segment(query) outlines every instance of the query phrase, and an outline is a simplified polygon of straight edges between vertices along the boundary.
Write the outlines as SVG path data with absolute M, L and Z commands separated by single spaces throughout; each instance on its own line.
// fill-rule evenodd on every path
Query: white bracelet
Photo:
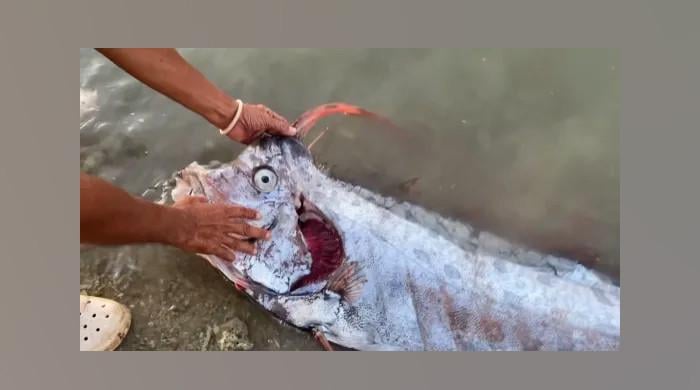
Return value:
M 238 121 L 242 113 L 243 109 L 243 102 L 239 99 L 236 100 L 236 101 L 238 105 L 236 112 L 233 119 L 226 129 L 223 130 L 219 129 L 221 135 L 226 135 L 234 128 Z

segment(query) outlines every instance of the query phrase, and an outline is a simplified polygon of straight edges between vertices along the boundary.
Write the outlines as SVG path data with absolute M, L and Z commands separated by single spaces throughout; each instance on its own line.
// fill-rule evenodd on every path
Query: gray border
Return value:
M 700 10 L 697 1 L 551 1 L 469 4 L 457 0 L 439 8 L 434 2 L 358 0 L 332 4 L 326 0 L 306 1 L 310 8 L 279 0 L 272 4 L 258 0 L 216 7 L 182 1 L 160 0 L 127 7 L 123 2 L 89 3 L 92 9 L 71 7 L 64 2 L 19 2 L 0 11 L 0 41 L 13 47 L 0 58 L 0 102 L 3 124 L 0 159 L 2 189 L 0 246 L 3 250 L 0 295 L 3 310 L 0 337 L 0 388 L 137 388 L 240 388 L 253 385 L 268 387 L 427 388 L 513 388 L 517 387 L 556 388 L 692 388 L 700 382 L 697 296 L 698 254 L 689 239 L 697 237 L 698 206 L 697 153 L 697 83 L 698 62 L 696 17 Z M 425 353 L 406 354 L 238 353 L 222 354 L 123 352 L 95 355 L 78 352 L 73 337 L 75 295 L 77 291 L 78 238 L 77 159 L 76 106 L 77 47 L 107 46 L 254 47 L 422 47 L 622 47 L 623 100 L 621 161 L 624 344 L 621 353 L 516 355 Z

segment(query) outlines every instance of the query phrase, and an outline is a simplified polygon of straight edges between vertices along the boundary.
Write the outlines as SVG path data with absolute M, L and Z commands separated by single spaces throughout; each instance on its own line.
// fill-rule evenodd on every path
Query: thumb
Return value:
M 282 118 L 276 117 L 270 117 L 270 118 L 267 124 L 267 132 L 271 134 L 283 135 L 284 136 L 293 136 L 297 134 L 297 129 L 291 126 L 288 121 Z

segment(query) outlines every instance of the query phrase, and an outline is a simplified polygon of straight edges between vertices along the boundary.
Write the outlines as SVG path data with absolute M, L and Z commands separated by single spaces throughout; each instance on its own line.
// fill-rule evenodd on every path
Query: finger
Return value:
M 266 239 L 270 238 L 270 234 L 267 230 L 259 228 L 243 223 L 238 223 L 240 224 L 235 224 L 233 229 L 235 233 L 241 234 L 247 237 L 261 239 Z
M 222 245 L 232 249 L 233 250 L 243 252 L 252 255 L 256 254 L 256 248 L 253 242 L 248 242 L 246 238 L 238 238 L 231 236 L 226 236 L 222 241 Z
M 233 206 L 229 208 L 227 216 L 234 218 L 256 219 L 260 219 L 262 217 L 260 213 L 256 210 L 240 206 Z
M 256 141 L 264 135 L 265 131 L 263 130 L 257 130 L 243 123 L 235 125 L 238 127 L 240 125 L 242 130 L 240 130 L 241 135 L 233 139 L 235 139 L 242 143 L 247 145 L 251 144 Z M 234 137 L 236 135 L 231 135 Z
M 257 249 L 255 245 L 253 243 L 245 241 L 235 241 L 234 243 L 230 245 L 234 250 L 252 255 L 254 255 L 257 253 Z
M 234 239 L 239 240 L 246 240 L 250 238 L 243 235 L 235 233 L 229 233 L 226 235 Z
M 296 129 L 291 126 L 288 121 L 279 115 L 271 111 L 270 110 L 266 124 L 267 132 L 271 134 L 283 135 L 284 136 L 294 136 L 296 133 Z
M 235 260 L 235 256 L 234 251 L 227 247 L 223 245 L 220 245 L 220 246 L 213 248 L 211 252 L 213 252 L 212 254 L 220 258 L 225 261 L 232 262 Z

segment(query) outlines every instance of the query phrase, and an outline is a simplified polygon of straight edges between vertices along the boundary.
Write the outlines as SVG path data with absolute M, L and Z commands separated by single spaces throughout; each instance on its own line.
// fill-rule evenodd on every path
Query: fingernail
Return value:
M 297 133 L 297 129 L 295 127 L 291 126 L 289 127 L 289 131 L 291 135 L 295 135 Z

